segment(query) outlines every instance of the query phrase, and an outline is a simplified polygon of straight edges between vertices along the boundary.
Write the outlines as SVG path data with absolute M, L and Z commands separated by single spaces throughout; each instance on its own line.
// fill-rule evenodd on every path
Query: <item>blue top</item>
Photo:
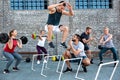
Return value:
M 48 25 L 52 25 L 56 26 L 59 25 L 60 20 L 62 15 L 62 13 L 57 11 L 56 7 L 55 10 L 56 8 L 56 12 L 52 14 L 49 14 L 48 17 L 47 23 Z
M 114 47 L 114 45 L 112 39 L 110 40 L 109 41 L 105 43 L 104 47 L 109 48 Z M 109 38 L 109 33 L 108 35 L 104 35 L 103 37 L 104 41 L 107 40 L 108 36 Z
M 83 42 L 82 39 L 84 39 L 88 40 L 90 36 L 90 35 L 85 33 L 84 31 L 81 35 L 81 40 L 83 44 L 87 44 Z

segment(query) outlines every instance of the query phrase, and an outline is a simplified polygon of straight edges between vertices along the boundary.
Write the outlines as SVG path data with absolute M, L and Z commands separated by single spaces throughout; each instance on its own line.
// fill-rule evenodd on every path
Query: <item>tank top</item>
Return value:
M 114 45 L 112 39 L 110 40 L 109 41 L 105 43 L 104 47 L 109 48 L 114 47 Z M 108 39 L 109 35 L 108 33 L 108 35 L 104 35 L 103 37 L 104 41 Z
M 40 40 L 39 38 L 38 43 L 37 45 L 41 47 L 44 47 L 45 43 L 46 37 L 42 37 L 42 40 Z
M 56 12 L 52 14 L 49 14 L 48 17 L 47 23 L 48 25 L 52 25 L 56 26 L 59 25 L 60 20 L 62 15 L 62 13 L 57 11 L 56 7 L 55 10 L 56 8 Z
M 14 53 L 14 51 L 17 45 L 17 40 L 13 39 L 13 46 L 11 50 L 8 46 L 8 42 L 5 46 L 4 49 L 5 52 Z

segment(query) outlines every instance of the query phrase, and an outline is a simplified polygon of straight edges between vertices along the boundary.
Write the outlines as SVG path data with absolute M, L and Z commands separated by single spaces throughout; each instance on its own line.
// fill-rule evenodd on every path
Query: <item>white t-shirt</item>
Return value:
M 73 45 L 74 49 L 78 50 L 78 48 L 81 52 L 75 57 L 77 57 L 81 56 L 79 57 L 86 56 L 86 55 L 84 51 L 84 46 L 82 42 L 79 42 L 76 46 L 73 42 Z
M 46 38 L 47 37 L 41 37 L 42 39 L 41 41 L 39 38 L 38 43 L 37 45 L 43 47 L 44 47 L 45 42 Z

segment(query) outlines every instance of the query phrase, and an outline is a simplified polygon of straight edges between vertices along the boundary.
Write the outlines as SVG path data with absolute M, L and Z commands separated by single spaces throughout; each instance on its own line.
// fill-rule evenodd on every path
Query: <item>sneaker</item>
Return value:
M 44 58 L 44 63 L 47 63 L 47 58 Z
M 37 60 L 37 64 L 40 64 L 40 60 Z
M 100 62 L 98 65 L 98 66 L 103 63 L 104 62 Z
M 3 73 L 5 74 L 11 72 L 7 69 L 4 69 Z
M 55 47 L 52 41 L 51 43 L 50 41 L 49 45 L 51 48 L 55 48 Z
M 116 65 L 116 63 L 114 63 L 114 68 Z
M 63 43 L 59 43 L 65 48 L 67 48 L 66 44 L 65 43 L 64 41 Z
M 72 71 L 72 67 L 70 70 L 67 66 L 67 69 L 64 71 L 62 72 L 64 73 L 69 71 L 70 73 Z
M 82 65 L 83 71 L 86 72 L 87 72 L 87 70 L 86 66 Z
M 93 59 L 91 59 L 90 63 L 93 64 Z
M 13 67 L 13 71 L 18 71 L 19 69 L 17 67 Z

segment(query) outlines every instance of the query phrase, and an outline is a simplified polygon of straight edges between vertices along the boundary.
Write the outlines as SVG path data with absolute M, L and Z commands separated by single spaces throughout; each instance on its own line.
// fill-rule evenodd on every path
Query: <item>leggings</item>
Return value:
M 15 67 L 17 67 L 20 63 L 22 59 L 22 56 L 19 54 L 15 52 L 13 53 L 11 53 L 3 51 L 3 55 L 7 58 L 8 61 L 6 65 L 6 69 L 9 69 L 10 66 L 13 62 L 15 58 L 16 60 Z
M 116 47 L 111 47 L 113 48 L 105 48 L 101 49 L 100 53 L 99 51 L 99 57 L 101 62 L 103 59 L 102 55 L 107 51 L 110 50 L 112 51 L 114 60 L 115 61 L 119 58 L 117 56 L 117 52 L 115 48 Z
M 37 45 L 36 47 L 38 54 L 42 54 L 43 51 L 45 55 L 46 53 L 47 55 L 47 50 L 43 47 L 41 47 Z M 41 60 L 42 57 L 41 56 L 37 56 L 37 60 Z

